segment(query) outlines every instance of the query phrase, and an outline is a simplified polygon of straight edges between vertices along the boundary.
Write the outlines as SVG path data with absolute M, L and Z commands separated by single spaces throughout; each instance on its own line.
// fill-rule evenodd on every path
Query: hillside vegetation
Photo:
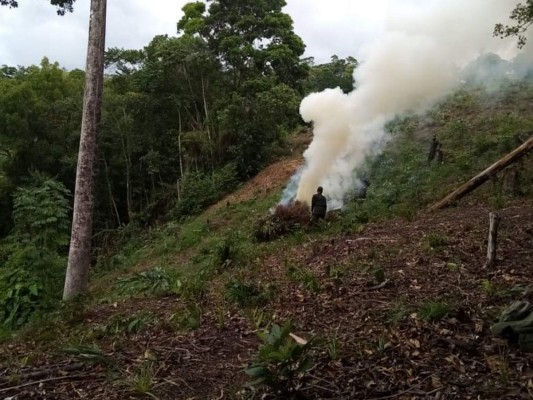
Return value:
M 265 242 L 257 241 L 256 232 L 280 197 L 281 191 L 301 161 L 296 150 L 295 157 L 272 165 L 234 194 L 194 218 L 168 214 L 148 230 L 131 223 L 100 252 L 92 273 L 90 295 L 77 301 L 32 314 L 29 324 L 16 331 L 4 327 L 2 336 L 0 394 L 8 396 L 58 398 L 120 399 L 142 397 L 164 399 L 250 399 L 254 398 L 369 399 L 401 398 L 521 399 L 533 396 L 533 358 L 512 342 L 491 335 L 490 327 L 512 301 L 531 298 L 533 269 L 533 160 L 530 154 L 459 203 L 456 208 L 430 213 L 426 207 L 530 137 L 533 129 L 533 82 L 524 81 L 490 94 L 472 87 L 464 87 L 421 117 L 400 118 L 389 123 L 390 139 L 382 154 L 357 173 L 371 181 L 366 199 L 350 199 L 342 212 L 333 213 L 319 226 L 291 226 L 287 234 Z M 497 266 L 484 270 L 489 211 L 497 211 L 501 217 Z M 427 150 L 434 134 L 443 145 L 443 163 L 427 163 Z M 293 133 L 292 143 L 300 143 L 307 133 Z

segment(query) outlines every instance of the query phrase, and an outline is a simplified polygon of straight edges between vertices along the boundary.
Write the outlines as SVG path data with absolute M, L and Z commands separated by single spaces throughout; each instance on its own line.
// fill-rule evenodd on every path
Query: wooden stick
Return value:
M 499 172 L 525 155 L 533 149 L 533 135 L 527 141 L 517 148 L 477 175 L 459 187 L 457 188 L 443 199 L 430 207 L 431 210 L 435 210 L 444 208 L 455 202 L 474 190 Z
M 379 284 L 378 285 L 367 288 L 368 291 L 377 290 L 384 288 L 389 282 L 389 279 L 386 279 L 386 280 Z
M 484 268 L 491 268 L 494 264 L 496 259 L 497 239 L 497 234 L 499 222 L 500 219 L 497 213 L 492 213 L 492 211 L 489 215 L 489 219 L 490 223 L 489 230 L 487 252 L 487 259 Z
M 86 378 L 91 375 L 83 374 L 79 374 L 75 375 L 70 375 L 39 380 L 30 382 L 16 386 L 4 388 L 0 389 L 0 393 L 7 392 L 25 387 L 49 382 L 65 380 L 71 379 Z
M 48 375 L 51 375 L 58 372 L 64 372 L 77 370 L 83 368 L 87 364 L 79 363 L 70 364 L 59 366 L 55 366 L 48 368 L 27 373 L 21 375 L 17 377 L 19 380 L 24 381 L 31 379 L 39 379 L 44 377 Z M 9 381 L 9 377 L 0 377 L 0 384 L 2 384 Z

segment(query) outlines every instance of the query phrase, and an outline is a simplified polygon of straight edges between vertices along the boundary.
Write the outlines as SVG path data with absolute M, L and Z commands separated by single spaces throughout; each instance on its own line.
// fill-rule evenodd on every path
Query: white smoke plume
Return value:
M 386 32 L 374 42 L 365 47 L 361 66 L 354 71 L 355 90 L 345 95 L 339 88 L 311 94 L 302 101 L 300 108 L 301 117 L 306 121 L 313 123 L 313 141 L 304 153 L 305 165 L 286 190 L 284 198 L 294 197 L 298 200 L 308 202 L 318 186 L 322 186 L 331 203 L 342 204 L 344 195 L 358 185 L 353 172 L 361 166 L 367 157 L 379 152 L 387 141 L 384 125 L 389 121 L 408 112 L 422 113 L 460 85 L 460 70 L 485 52 L 492 52 L 507 60 L 517 56 L 516 40 L 494 38 L 492 32 L 497 22 L 509 23 L 508 16 L 519 0 L 428 0 L 423 2 L 416 0 L 406 1 L 397 9 L 391 9 Z M 299 182 L 294 195 L 295 182 Z

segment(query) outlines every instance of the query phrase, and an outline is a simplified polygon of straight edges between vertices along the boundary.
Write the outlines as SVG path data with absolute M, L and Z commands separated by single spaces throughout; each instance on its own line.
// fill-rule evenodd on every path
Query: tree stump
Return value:
M 494 264 L 496 259 L 497 239 L 497 234 L 499 222 L 500 219 L 497 213 L 489 213 L 489 223 L 490 221 L 489 230 L 487 252 L 487 259 L 484 268 L 491 268 Z

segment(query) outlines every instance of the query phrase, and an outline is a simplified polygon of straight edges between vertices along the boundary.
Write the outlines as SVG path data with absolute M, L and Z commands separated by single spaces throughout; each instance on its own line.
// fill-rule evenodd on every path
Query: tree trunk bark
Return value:
M 497 240 L 497 236 L 499 221 L 499 217 L 497 213 L 489 213 L 489 219 L 490 223 L 488 240 L 487 255 L 487 259 L 485 264 L 485 268 L 490 268 L 494 265 L 496 258 Z
M 64 301 L 70 299 L 87 290 L 91 256 L 91 240 L 93 220 L 94 188 L 95 165 L 98 135 L 101 116 L 101 108 L 103 85 L 106 19 L 106 0 L 91 0 L 88 46 L 82 124 L 76 178 L 72 227 L 68 261 L 63 296 Z
M 465 196 L 502 170 L 525 155 L 533 149 L 533 137 L 530 137 L 527 141 L 513 151 L 502 158 L 485 170 L 456 189 L 439 202 L 431 206 L 430 209 L 433 210 L 441 209 L 446 207 Z

